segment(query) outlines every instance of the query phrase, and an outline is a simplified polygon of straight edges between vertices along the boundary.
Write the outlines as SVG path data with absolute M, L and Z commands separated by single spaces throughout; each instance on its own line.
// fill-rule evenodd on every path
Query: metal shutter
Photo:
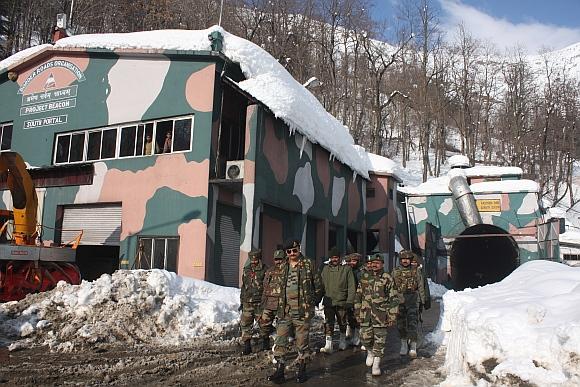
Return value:
M 239 267 L 240 245 L 241 213 L 241 209 L 234 207 L 218 204 L 216 209 L 217 221 L 217 225 L 215 253 L 215 263 L 216 283 L 221 285 L 235 287 L 239 287 Z
M 79 230 L 83 230 L 83 235 L 81 240 L 81 244 L 92 245 L 111 245 L 118 246 L 120 242 L 122 212 L 121 205 L 116 204 L 108 205 L 86 205 L 68 206 L 64 207 L 62 233 L 61 242 L 66 243 L 74 239 L 78 235 Z

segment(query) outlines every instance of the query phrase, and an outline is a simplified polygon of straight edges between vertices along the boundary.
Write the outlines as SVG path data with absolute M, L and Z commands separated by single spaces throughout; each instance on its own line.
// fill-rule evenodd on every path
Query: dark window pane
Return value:
M 87 160 L 96 160 L 100 159 L 100 155 L 101 141 L 102 131 L 96 131 L 88 133 L 88 143 L 87 156 Z
M 167 247 L 166 266 L 166 270 L 174 272 L 177 272 L 177 263 L 178 249 L 179 239 L 174 238 L 172 239 L 167 239 Z
M 3 127 L 2 136 L 1 146 L 0 149 L 3 150 L 7 150 L 11 148 L 11 144 L 12 132 L 13 127 L 11 124 Z
M 70 157 L 69 161 L 72 162 L 82 161 L 83 160 L 85 133 L 78 133 L 72 135 L 71 145 L 70 150 Z
M 135 154 L 138 155 L 143 155 L 144 151 L 143 147 L 144 133 L 144 125 L 140 124 L 137 129 L 136 145 Z
M 155 241 L 154 245 L 153 268 L 162 269 L 164 269 L 165 259 L 165 239 L 157 238 L 153 241 Z
M 153 240 L 149 238 L 141 238 L 139 241 L 140 251 L 138 251 L 137 260 L 135 267 L 139 269 L 151 269 L 151 265 L 152 249 Z
M 61 136 L 57 137 L 57 146 L 55 162 L 58 163 L 63 163 L 68 162 L 69 149 L 70 145 L 70 135 L 63 135 L 65 136 Z
M 115 158 L 116 142 L 116 133 L 117 133 L 116 129 L 111 129 L 107 130 L 104 130 L 103 133 L 102 147 L 101 156 L 102 159 L 111 158 Z
M 130 127 L 123 127 L 121 130 L 120 156 L 121 157 L 134 156 L 135 145 L 136 135 L 136 129 L 135 125 Z
M 172 137 L 173 119 L 168 121 L 163 121 L 157 122 L 156 131 L 156 153 L 167 153 L 171 152 L 172 146 Z
M 190 149 L 191 139 L 191 133 L 192 119 L 186 119 L 182 120 L 175 120 L 174 133 L 173 151 L 181 151 Z
M 145 125 L 145 138 L 143 150 L 143 154 L 145 155 L 149 155 L 153 154 L 154 139 L 153 134 L 153 128 L 154 124 L 152 123 L 148 123 L 146 124 Z

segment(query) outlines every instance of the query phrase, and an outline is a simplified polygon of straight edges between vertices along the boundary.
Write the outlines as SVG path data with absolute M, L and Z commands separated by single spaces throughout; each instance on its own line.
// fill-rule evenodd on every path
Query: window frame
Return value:
M 191 152 L 193 149 L 193 143 L 195 115 L 193 114 L 162 118 L 153 120 L 128 122 L 115 125 L 59 133 L 55 133 L 52 161 L 53 165 L 60 165 L 111 160 L 155 156 L 170 154 Z M 157 127 L 159 122 L 166 122 L 172 120 L 172 144 L 170 152 L 156 152 L 157 142 Z M 175 146 L 175 125 L 177 121 L 183 121 L 190 120 L 188 148 L 181 150 L 174 150 Z M 135 127 L 135 136 L 132 155 L 121 156 L 122 136 L 123 128 Z M 70 161 L 72 139 L 75 134 L 84 134 L 84 144 L 82 152 L 82 159 L 78 161 Z M 103 143 L 104 133 L 109 130 L 115 130 L 115 148 L 113 157 L 103 157 Z M 89 147 L 89 138 L 91 133 L 100 132 L 99 157 L 95 159 L 88 159 Z M 59 139 L 68 136 L 69 138 L 69 144 L 66 161 L 57 162 L 57 154 Z M 146 154 L 144 148 L 147 131 L 147 126 L 152 123 L 152 150 L 150 154 Z M 139 142 L 139 129 L 141 125 L 143 129 L 141 148 L 141 154 L 137 154 L 137 146 Z
M 4 122 L 0 123 L 0 152 L 5 151 L 10 151 L 12 148 L 12 141 L 14 130 L 14 126 L 13 121 L 6 121 L 8 122 Z M 11 128 L 10 142 L 8 148 L 4 149 L 2 149 L 2 145 L 4 138 L 4 131 L 6 127 L 7 127 L 10 126 Z
M 156 244 L 156 240 L 164 240 L 163 264 L 163 268 L 154 267 L 154 261 L 155 257 L 152 253 L 150 257 L 145 257 L 147 262 L 148 270 L 156 269 L 160 269 L 170 271 L 167 267 L 168 257 L 168 241 L 173 240 L 177 241 L 176 247 L 175 266 L 175 273 L 177 273 L 179 258 L 179 254 L 180 236 L 178 235 L 167 236 L 139 235 L 137 239 L 137 248 L 136 261 L 140 252 L 139 251 L 142 241 L 147 240 L 151 241 L 151 252 L 155 251 Z M 138 269 L 143 267 L 136 267 L 137 263 L 135 261 L 134 266 Z

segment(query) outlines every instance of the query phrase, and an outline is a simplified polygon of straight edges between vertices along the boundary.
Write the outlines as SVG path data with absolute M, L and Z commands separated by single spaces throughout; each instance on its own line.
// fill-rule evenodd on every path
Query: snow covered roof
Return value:
M 398 163 L 389 158 L 372 153 L 367 153 L 370 165 L 369 172 L 377 174 L 384 174 L 393 176 L 402 181 L 400 174 L 400 167 Z
M 207 37 L 211 32 L 218 31 L 223 35 L 223 54 L 233 62 L 239 63 L 241 69 L 247 79 L 237 85 L 268 107 L 276 117 L 282 119 L 292 132 L 297 131 L 304 135 L 313 143 L 318 143 L 330 152 L 336 158 L 353 169 L 357 173 L 368 179 L 369 164 L 366 153 L 354 147 L 354 141 L 347 128 L 326 110 L 315 97 L 290 75 L 286 69 L 273 57 L 263 49 L 253 43 L 229 33 L 217 25 L 205 30 L 166 30 L 125 33 L 95 34 L 78 35 L 58 40 L 54 45 L 54 49 L 107 49 L 120 52 L 127 50 L 151 51 L 156 52 L 160 50 L 211 51 L 211 43 Z M 11 57 L 0 63 L 0 69 L 9 67 L 23 61 L 39 51 L 31 50 L 25 54 L 20 52 L 18 58 Z
M 559 239 L 561 243 L 577 244 L 580 245 L 580 231 L 576 231 L 568 230 L 564 233 L 560 234 Z
M 470 166 L 470 162 L 468 157 L 464 155 L 452 155 L 447 161 L 448 164 L 451 168 L 456 167 L 468 167 Z

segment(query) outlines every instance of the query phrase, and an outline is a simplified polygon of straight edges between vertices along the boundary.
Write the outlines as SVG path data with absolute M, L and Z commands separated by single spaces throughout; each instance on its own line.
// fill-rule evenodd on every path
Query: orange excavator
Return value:
M 44 246 L 39 240 L 39 232 L 42 228 L 37 225 L 37 213 L 38 201 L 33 181 L 21 156 L 15 152 L 0 152 L 0 174 L 5 178 L 12 197 L 13 205 L 13 210 L 0 210 L 0 218 L 6 219 L 0 229 L 0 234 L 6 242 L 0 244 L 0 302 L 20 300 L 24 298 L 27 294 L 50 290 L 61 280 L 73 284 L 79 284 L 81 279 L 79 270 L 75 263 L 76 259 L 76 248 L 80 240 L 82 233 L 72 242 L 64 246 Z

